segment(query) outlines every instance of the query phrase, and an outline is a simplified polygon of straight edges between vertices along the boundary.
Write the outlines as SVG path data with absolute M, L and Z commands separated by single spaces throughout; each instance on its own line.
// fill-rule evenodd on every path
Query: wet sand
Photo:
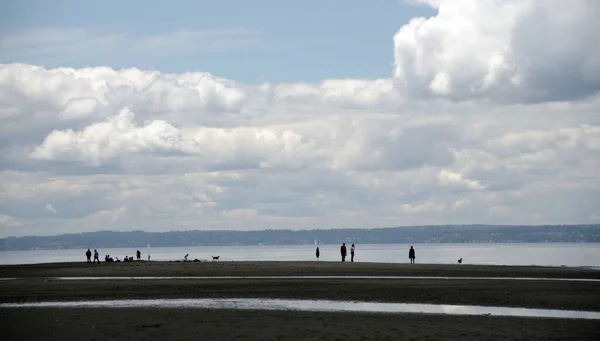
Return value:
M 203 280 L 199 279 L 147 280 L 107 280 L 67 281 L 36 279 L 21 279 L 0 282 L 0 302 L 67 301 L 82 300 L 174 298 L 279 298 L 302 299 L 351 300 L 365 301 L 473 305 L 600 311 L 600 283 L 588 282 L 536 281 L 424 280 L 328 279 L 265 279 Z
M 110 276 L 280 276 L 325 275 L 339 276 L 343 275 L 372 276 L 444 276 L 467 277 L 471 276 L 484 277 L 533 277 L 556 278 L 587 278 L 600 279 L 600 271 L 586 268 L 524 266 L 500 266 L 457 264 L 422 264 L 382 263 L 304 262 L 229 262 L 225 261 L 193 262 L 150 262 L 142 261 L 130 263 L 103 263 L 93 266 L 84 262 L 74 263 L 56 263 L 0 266 L 0 277 L 63 277 Z
M 298 340 L 436 340 L 597 340 L 600 336 L 600 323 L 596 321 L 526 318 L 473 316 L 453 316 L 410 314 L 401 315 L 309 312 L 240 311 L 236 310 L 138 309 L 74 309 L 0 309 L 0 327 L 6 340 L 131 340 Z
M 103 264 L 96 266 L 74 263 L 9 266 L 0 266 L 0 277 L 20 277 L 11 281 L 0 281 L 0 302 L 17 302 L 152 298 L 287 298 L 478 305 L 600 311 L 600 282 L 498 280 L 380 279 L 209 279 L 89 280 L 59 281 L 47 277 L 70 276 L 295 276 L 303 275 L 436 276 L 583 278 L 600 278 L 600 270 L 569 268 L 401 264 L 286 262 L 213 262 L 197 263 L 142 262 Z M 0 321 L 12 340 L 42 339 L 57 340 L 72 337 L 94 340 L 167 338 L 171 340 L 204 339 L 223 340 L 237 339 L 256 340 L 307 338 L 319 340 L 390 339 L 473 339 L 597 339 L 600 334 L 600 321 L 562 319 L 406 314 L 397 315 L 353 313 L 242 311 L 207 309 L 159 309 L 137 308 L 103 309 L 51 308 L 4 309 L 0 310 Z M 30 325 L 38 326 L 34 332 Z

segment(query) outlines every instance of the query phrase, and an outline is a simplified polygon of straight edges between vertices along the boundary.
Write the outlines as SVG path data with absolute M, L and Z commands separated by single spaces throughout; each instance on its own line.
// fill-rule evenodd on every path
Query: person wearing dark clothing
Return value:
M 415 251 L 413 247 L 414 246 L 411 246 L 409 252 L 409 257 L 411 264 L 414 264 L 416 256 L 415 255 Z
M 318 262 L 320 255 L 320 251 L 318 246 L 316 249 L 316 256 Z
M 355 245 L 353 244 L 352 243 L 351 250 L 351 262 L 355 261 L 354 260 L 355 249 Z
M 97 260 L 98 264 L 100 263 L 99 258 L 99 254 L 96 248 L 94 251 L 94 258 L 93 263 L 94 265 Z
M 87 262 L 88 263 L 92 263 L 92 262 L 91 258 L 92 254 L 90 250 L 91 249 L 88 249 L 85 254 L 86 254 Z
M 141 253 L 138 249 L 136 253 L 137 259 L 139 262 L 141 259 Z
M 343 243 L 340 249 L 341 254 L 342 258 L 342 262 L 345 262 L 346 254 L 347 256 L 347 250 L 345 244 L 346 243 Z

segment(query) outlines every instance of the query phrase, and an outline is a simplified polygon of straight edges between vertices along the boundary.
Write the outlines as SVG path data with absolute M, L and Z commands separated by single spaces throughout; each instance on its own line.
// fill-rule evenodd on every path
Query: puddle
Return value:
M 521 281 L 562 281 L 585 282 L 600 282 L 600 279 L 570 278 L 543 278 L 521 277 L 451 277 L 429 276 L 170 276 L 160 277 L 156 276 L 144 277 L 134 277 L 123 276 L 119 277 L 52 277 L 48 279 L 57 280 L 162 280 L 185 279 L 220 280 L 218 279 L 382 279 L 424 280 L 498 280 Z
M 464 315 L 513 316 L 522 317 L 568 318 L 583 319 L 600 319 L 600 312 L 574 311 L 500 307 L 422 304 L 398 303 L 359 302 L 345 301 L 307 300 L 258 299 L 153 299 L 149 300 L 120 300 L 98 301 L 52 302 L 17 303 L 0 303 L 0 308 L 36 308 L 40 307 L 61 308 L 131 308 L 135 307 L 158 308 L 195 308 L 281 310 L 353 312 L 390 313 L 414 313 Z

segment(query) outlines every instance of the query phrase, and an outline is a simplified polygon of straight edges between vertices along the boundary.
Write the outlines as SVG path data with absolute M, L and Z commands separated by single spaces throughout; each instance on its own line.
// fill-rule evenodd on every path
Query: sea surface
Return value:
M 413 244 L 416 251 L 416 263 L 455 264 L 459 258 L 463 258 L 463 264 L 513 265 L 569 266 L 600 267 L 600 243 L 521 243 L 509 244 L 505 243 L 465 244 L 431 244 Z M 202 261 L 212 260 L 211 256 L 220 256 L 219 261 L 316 261 L 315 253 L 317 245 L 235 246 L 150 247 L 146 245 L 138 247 L 142 254 L 142 260 L 146 260 L 150 253 L 152 261 L 172 261 L 181 260 L 189 253 L 188 260 L 198 259 Z M 53 250 L 7 251 L 0 252 L 0 264 L 27 264 L 57 262 L 85 261 L 85 249 Z M 411 245 L 405 244 L 356 244 L 355 262 L 364 262 L 408 263 L 408 251 Z M 340 245 L 319 245 L 321 261 L 340 261 L 339 249 Z M 99 248 L 101 261 L 106 254 L 122 259 L 126 256 L 135 256 L 136 248 Z

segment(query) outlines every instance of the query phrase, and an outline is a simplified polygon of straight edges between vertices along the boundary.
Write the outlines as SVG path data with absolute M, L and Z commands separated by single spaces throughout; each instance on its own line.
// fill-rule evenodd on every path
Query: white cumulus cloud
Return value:
M 53 204 L 46 204 L 44 208 L 45 210 L 54 214 L 57 214 L 58 213 L 56 209 L 51 205 Z
M 397 83 L 405 93 L 418 97 L 437 96 L 460 100 L 472 98 L 487 98 L 503 102 L 521 102 L 575 99 L 594 94 L 600 87 L 600 37 L 596 32 L 600 31 L 600 2 L 592 0 L 554 1 L 524 0 L 443 0 L 429 1 L 421 0 L 438 11 L 432 18 L 414 18 L 394 35 L 395 75 Z

